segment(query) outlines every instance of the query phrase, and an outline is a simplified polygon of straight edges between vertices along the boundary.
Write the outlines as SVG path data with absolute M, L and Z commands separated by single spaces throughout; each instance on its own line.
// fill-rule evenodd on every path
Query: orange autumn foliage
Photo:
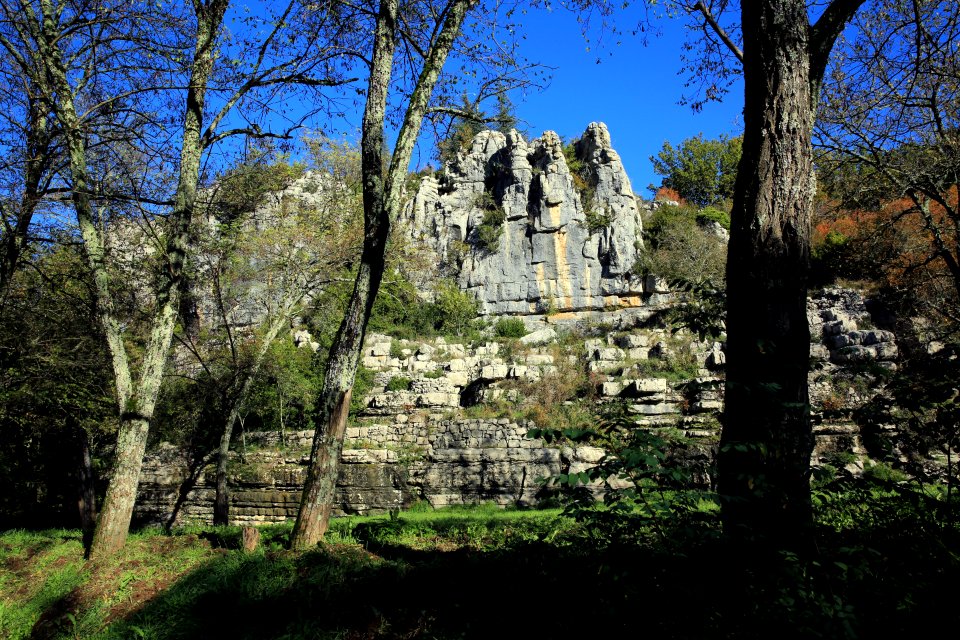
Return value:
M 661 186 L 657 190 L 654 196 L 654 201 L 675 201 L 682 205 L 685 204 L 685 201 L 676 190 L 665 186 Z
M 859 263 L 864 276 L 876 280 L 884 286 L 899 288 L 923 287 L 950 277 L 945 264 L 942 259 L 932 259 L 937 253 L 934 233 L 918 206 L 911 198 L 904 197 L 884 202 L 878 211 L 846 210 L 838 208 L 835 202 L 821 201 L 819 220 L 814 224 L 813 239 L 814 252 L 839 237 L 849 242 L 847 260 L 852 263 Z M 927 207 L 931 223 L 951 250 L 956 251 L 957 243 L 951 214 L 957 215 L 958 189 L 954 185 L 942 196 L 950 212 L 937 202 L 929 201 Z M 840 234 L 829 238 L 830 234 Z

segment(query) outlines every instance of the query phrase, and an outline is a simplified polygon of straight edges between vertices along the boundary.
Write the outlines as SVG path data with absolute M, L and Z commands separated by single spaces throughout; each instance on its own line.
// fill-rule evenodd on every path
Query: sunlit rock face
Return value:
M 401 225 L 405 237 L 435 253 L 439 264 L 456 274 L 461 288 L 476 295 L 485 314 L 529 314 L 641 306 L 654 291 L 647 291 L 644 280 L 630 273 L 642 248 L 640 212 L 628 178 L 604 123 L 591 123 L 576 144 L 570 167 L 559 136 L 551 130 L 529 143 L 515 130 L 505 135 L 495 131 L 484 131 L 439 174 L 424 178 L 405 210 Z

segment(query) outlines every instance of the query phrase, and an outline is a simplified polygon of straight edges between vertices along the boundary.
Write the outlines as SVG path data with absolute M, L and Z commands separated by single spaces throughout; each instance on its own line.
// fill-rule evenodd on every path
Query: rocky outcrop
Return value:
M 406 208 L 401 224 L 405 237 L 436 254 L 438 262 L 457 275 L 461 288 L 476 295 L 484 314 L 523 314 L 641 306 L 654 291 L 654 283 L 635 277 L 630 271 L 642 246 L 640 213 L 628 178 L 604 123 L 591 123 L 575 146 L 575 169 L 568 166 L 560 137 L 549 131 L 528 144 L 518 132 L 482 131 L 442 174 L 425 177 Z
M 670 455 L 681 459 L 696 481 L 705 487 L 713 482 L 713 460 L 719 435 L 725 355 L 723 342 L 701 341 L 686 332 L 676 332 L 655 323 L 616 330 L 598 323 L 580 335 L 549 336 L 470 345 L 442 339 L 408 341 L 377 334 L 367 335 L 362 362 L 375 375 L 362 409 L 347 430 L 334 513 L 378 513 L 423 501 L 435 506 L 484 502 L 528 505 L 537 503 L 548 491 L 537 479 L 585 470 L 606 454 L 596 447 L 561 445 L 526 436 L 533 426 L 529 412 L 551 401 L 591 412 L 603 404 L 621 403 L 632 424 L 678 443 Z M 876 366 L 891 368 L 896 347 L 891 334 L 866 327 L 872 320 L 861 295 L 838 289 L 821 292 L 808 302 L 812 330 L 810 391 L 816 443 L 811 462 L 857 472 L 868 449 L 851 412 L 872 400 L 881 387 L 835 338 L 842 335 L 869 348 Z M 239 524 L 281 521 L 295 516 L 311 444 L 312 432 L 249 433 L 231 454 L 232 520 Z M 138 505 L 139 521 L 164 522 L 188 469 L 174 448 L 160 446 L 146 460 Z M 207 521 L 211 518 L 215 484 L 212 467 L 205 470 L 183 509 L 182 519 Z M 555 389 L 575 378 L 579 380 L 576 392 L 557 393 Z

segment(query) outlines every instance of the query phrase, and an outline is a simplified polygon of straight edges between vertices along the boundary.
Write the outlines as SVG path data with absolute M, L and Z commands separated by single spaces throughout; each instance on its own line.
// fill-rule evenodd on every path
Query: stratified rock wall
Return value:
M 436 253 L 440 264 L 457 273 L 460 287 L 475 294 L 485 314 L 534 314 L 549 311 L 570 311 L 643 306 L 646 292 L 644 281 L 630 274 L 642 245 L 640 212 L 619 156 L 611 147 L 609 133 L 603 123 L 591 123 L 575 148 L 579 166 L 575 176 L 567 165 L 560 138 L 550 130 L 529 144 L 515 130 L 506 135 L 491 130 L 478 133 L 468 151 L 461 153 L 440 178 L 426 176 L 405 211 L 401 226 L 407 238 Z M 480 228 L 491 205 L 502 209 L 505 218 L 497 246 L 491 250 L 480 241 Z

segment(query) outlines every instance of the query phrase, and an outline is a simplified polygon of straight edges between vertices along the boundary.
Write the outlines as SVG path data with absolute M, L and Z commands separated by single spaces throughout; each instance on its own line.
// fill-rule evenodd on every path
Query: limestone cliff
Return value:
M 642 247 L 640 213 L 629 180 L 604 123 L 591 123 L 575 146 L 574 172 L 568 165 L 560 138 L 551 130 L 529 143 L 515 130 L 507 134 L 484 130 L 441 174 L 424 178 L 407 206 L 400 225 L 405 237 L 435 253 L 438 262 L 456 274 L 461 288 L 476 295 L 485 314 L 523 314 L 641 306 L 653 289 L 630 272 Z M 484 225 L 501 227 L 488 232 L 485 240 L 482 233 Z

